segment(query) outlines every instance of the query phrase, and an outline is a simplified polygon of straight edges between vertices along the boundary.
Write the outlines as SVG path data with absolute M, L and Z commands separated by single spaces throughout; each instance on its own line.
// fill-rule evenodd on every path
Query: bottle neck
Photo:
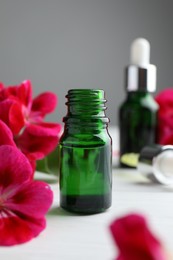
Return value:
M 131 106 L 135 105 L 136 107 L 136 105 L 144 107 L 155 113 L 158 109 L 159 108 L 157 103 L 154 99 L 151 93 L 147 92 L 141 92 L 135 91 L 137 92 L 128 92 L 127 97 L 125 102 L 129 103 Z
M 131 91 L 127 92 L 127 98 L 131 100 L 135 99 L 139 99 L 144 98 L 147 96 L 151 96 L 152 95 L 148 92 L 144 91 Z
M 98 135 L 105 132 L 106 134 L 108 130 L 108 124 L 104 124 L 102 121 L 99 125 L 97 124 L 77 124 L 73 123 L 69 124 L 70 123 L 65 123 L 64 129 L 64 133 L 72 135 L 74 134 L 78 134 L 87 135 L 87 134 Z
M 89 129 L 94 127 L 95 128 L 105 128 L 104 124 L 105 125 L 107 125 L 109 121 L 105 114 L 106 106 L 105 107 L 106 100 L 104 96 L 104 91 L 102 90 L 86 89 L 71 89 L 73 90 L 69 90 L 67 96 L 66 95 L 67 101 L 66 103 L 67 107 L 67 115 L 63 118 L 63 122 L 65 122 L 65 127 L 67 128 L 72 127 L 78 129 L 76 128 L 81 128 L 84 130 L 85 128 Z

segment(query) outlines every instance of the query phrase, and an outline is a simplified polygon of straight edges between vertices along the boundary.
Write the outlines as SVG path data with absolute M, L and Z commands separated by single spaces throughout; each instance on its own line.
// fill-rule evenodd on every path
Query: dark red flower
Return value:
M 36 181 L 31 180 L 32 170 L 31 166 L 29 162 L 25 156 L 19 151 L 19 149 L 10 145 L 1 145 L 0 148 L 0 245 L 7 246 L 23 243 L 28 241 L 37 236 L 46 226 L 45 215 L 50 207 L 52 203 L 53 198 L 53 194 L 48 185 L 44 182 Z
M 157 237 L 151 232 L 144 217 L 140 215 L 136 214 L 130 214 L 117 219 L 110 225 L 110 229 L 115 242 L 119 250 L 119 254 L 116 260 L 167 260 L 161 243 Z
M 164 145 L 171 144 L 173 144 L 173 87 L 172 89 L 170 88 L 171 89 L 166 89 L 162 91 L 157 95 L 155 99 L 159 105 L 158 118 L 158 122 L 157 139 L 157 143 Z

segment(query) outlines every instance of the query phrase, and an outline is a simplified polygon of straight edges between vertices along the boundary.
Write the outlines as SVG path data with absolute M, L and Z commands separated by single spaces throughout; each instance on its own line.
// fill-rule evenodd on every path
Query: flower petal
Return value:
M 24 125 L 24 120 L 22 112 L 22 108 L 20 104 L 20 103 L 17 102 L 13 100 L 7 99 L 1 102 L 0 103 L 0 119 L 7 124 L 14 134 L 18 134 L 21 129 Z
M 173 109 L 173 88 L 168 88 L 166 89 L 161 91 L 155 98 L 155 99 L 161 107 L 166 107 L 168 108 L 172 107 Z
M 29 125 L 25 128 L 24 132 L 20 135 L 16 141 L 17 145 L 22 151 L 23 153 L 27 155 L 28 154 L 32 155 L 35 159 L 41 159 L 45 157 L 47 155 L 54 150 L 58 143 L 59 137 L 58 139 L 58 135 L 59 134 L 55 135 L 55 130 L 51 131 L 51 129 L 46 129 L 37 125 Z
M 32 86 L 30 81 L 28 80 L 26 80 L 22 82 L 19 86 L 17 90 L 17 95 L 22 104 L 30 109 L 32 104 Z
M 15 135 L 19 134 L 20 130 L 24 127 L 25 123 L 24 117 L 22 112 L 22 108 L 20 104 L 16 102 L 12 104 L 9 112 L 9 124 L 10 128 L 12 131 L 14 135 Z
M 57 103 L 57 97 L 54 93 L 50 92 L 45 92 L 39 95 L 35 98 L 33 100 L 32 109 L 31 107 L 32 112 L 37 111 L 39 111 L 40 115 L 43 117 L 47 114 L 53 112 L 55 110 Z
M 113 237 L 119 249 L 120 253 L 117 259 L 126 260 L 144 260 L 148 259 L 155 260 L 166 260 L 165 255 L 162 246 L 161 242 L 153 235 L 148 226 L 144 217 L 140 215 L 136 214 L 132 214 L 125 216 L 118 219 L 113 222 L 110 227 Z
M 160 145 L 173 144 L 173 140 L 172 136 L 173 130 L 173 88 L 169 88 L 171 89 L 166 89 L 160 92 L 155 98 L 157 102 L 159 105 L 158 118 L 157 137 L 157 143 L 162 144 Z
M 9 113 L 11 106 L 13 103 L 13 101 L 9 100 L 8 98 L 7 100 L 1 101 L 0 104 L 0 119 L 4 122 L 9 126 Z
M 60 137 L 62 128 L 61 124 L 51 123 L 44 122 L 37 124 L 33 124 L 27 127 L 27 128 L 29 132 L 29 133 L 39 136 L 56 136 Z
M 4 87 L 4 85 L 1 81 L 0 83 L 0 89 L 1 91 Z
M 9 209 L 16 214 L 19 215 L 21 214 L 28 217 L 38 218 L 39 219 L 43 217 L 47 212 L 51 205 L 53 200 L 53 194 L 48 184 L 40 181 L 31 181 L 26 183 L 19 187 L 19 188 L 13 196 L 8 198 L 5 203 L 5 207 Z
M 25 155 L 20 152 L 18 148 L 8 145 L 4 145 L 0 146 L 0 194 L 3 188 L 3 190 L 8 187 L 8 190 L 13 188 L 14 189 L 19 185 L 20 185 L 26 181 L 31 178 L 32 173 L 32 169 L 30 164 L 28 160 L 25 156 Z
M 0 96 L 3 96 L 4 99 L 8 99 L 15 100 L 19 102 L 26 107 L 31 107 L 32 99 L 32 89 L 31 82 L 29 80 L 25 80 L 18 86 L 9 86 L 5 88 L 1 91 L 2 94 Z
M 25 155 L 29 161 L 32 168 L 32 174 L 30 178 L 32 180 L 33 179 L 36 168 L 36 160 L 34 155 L 27 153 Z
M 0 119 L 0 130 L 1 128 L 0 133 L 0 146 L 3 145 L 10 145 L 16 147 L 16 145 L 13 139 L 13 135 L 11 131 L 7 125 L 2 121 Z
M 160 136 L 160 144 L 165 145 L 173 145 L 173 132 L 169 135 L 163 135 L 162 140 Z
M 47 212 L 52 203 L 53 198 L 53 194 L 49 187 L 46 183 L 37 181 L 30 181 L 30 175 L 32 171 L 30 164 L 26 158 L 18 149 L 11 146 L 6 145 L 2 145 L 0 148 L 0 199 L 1 203 L 0 214 L 0 245 L 6 245 L 6 246 L 18 244 L 28 241 L 39 234 L 45 227 L 46 224 L 44 216 Z
M 1 215 L 0 220 L 0 245 L 3 246 L 10 246 L 23 243 L 28 241 L 35 237 L 44 229 L 46 225 L 45 218 L 38 219 L 30 218 L 31 219 L 20 216 L 15 215 L 7 216 L 9 215 L 2 217 L 2 213 Z

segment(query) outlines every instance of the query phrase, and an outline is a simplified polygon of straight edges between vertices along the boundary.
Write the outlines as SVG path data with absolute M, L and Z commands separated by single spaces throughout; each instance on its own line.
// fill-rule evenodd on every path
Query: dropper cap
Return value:
M 148 65 L 150 62 L 150 44 L 146 39 L 142 38 L 137 38 L 139 39 L 134 40 L 131 45 L 130 58 L 130 62 L 133 66 L 134 65 L 142 67 L 148 66 Z
M 126 69 L 126 87 L 127 91 L 139 91 L 154 92 L 156 89 L 156 66 L 151 64 L 150 63 L 150 44 L 146 39 L 142 38 L 137 38 L 132 42 L 130 50 L 130 64 Z

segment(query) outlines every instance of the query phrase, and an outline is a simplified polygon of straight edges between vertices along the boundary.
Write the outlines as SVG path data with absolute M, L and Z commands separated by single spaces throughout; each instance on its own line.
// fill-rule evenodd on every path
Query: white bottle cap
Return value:
M 172 145 L 168 145 L 164 146 L 154 145 L 156 146 L 152 146 L 144 147 L 141 152 L 139 158 L 138 165 L 137 167 L 139 172 L 140 172 L 146 176 L 150 179 L 154 180 L 162 184 L 169 185 L 173 185 L 173 147 Z

